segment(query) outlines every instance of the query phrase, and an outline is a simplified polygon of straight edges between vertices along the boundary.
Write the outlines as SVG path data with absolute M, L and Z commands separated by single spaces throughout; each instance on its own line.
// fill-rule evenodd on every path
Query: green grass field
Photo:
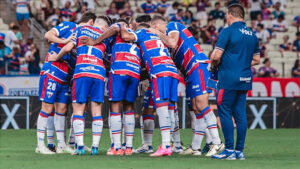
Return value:
M 0 130 L 0 169 L 20 169 L 24 168 L 29 169 L 47 169 L 45 168 L 58 169 L 66 168 L 75 169 L 93 168 L 102 169 L 112 169 L 116 168 L 121 169 L 140 169 L 144 168 L 159 169 L 189 169 L 194 168 L 217 169 L 233 169 L 237 168 L 250 169 L 274 169 L 278 168 L 291 169 L 300 169 L 300 129 L 257 130 L 249 130 L 247 136 L 245 152 L 247 160 L 243 161 L 227 161 L 213 160 L 202 156 L 198 157 L 192 156 L 183 156 L 175 154 L 169 157 L 152 158 L 145 154 L 136 154 L 132 156 L 125 156 L 121 157 L 113 156 L 106 156 L 105 153 L 110 144 L 109 134 L 107 129 L 105 129 L 102 136 L 100 146 L 100 155 L 96 156 L 85 155 L 83 156 L 72 156 L 68 154 L 58 155 L 43 155 L 35 154 L 34 150 L 36 146 L 36 130 Z M 191 129 L 181 130 L 181 137 L 183 142 L 188 146 L 191 141 Z M 140 146 L 141 141 L 140 130 L 135 130 L 134 147 Z M 86 145 L 91 145 L 91 130 L 86 130 L 85 141 Z M 154 140 L 154 147 L 158 146 L 160 139 L 159 130 L 155 130 Z

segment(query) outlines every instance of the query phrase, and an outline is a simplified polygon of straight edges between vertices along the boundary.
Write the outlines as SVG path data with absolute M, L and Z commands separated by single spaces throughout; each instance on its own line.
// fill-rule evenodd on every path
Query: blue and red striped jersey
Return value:
M 146 29 L 140 29 L 132 33 L 135 35 L 135 41 L 137 42 L 141 49 L 142 53 L 142 58 L 145 64 L 147 70 L 151 78 L 152 77 L 159 77 L 170 76 L 178 79 L 178 72 L 176 67 L 172 59 L 166 46 L 161 40 L 158 36 L 150 32 Z
M 53 62 L 48 62 L 48 57 L 52 52 L 59 53 L 61 49 L 65 44 L 51 43 L 42 69 L 41 74 L 42 75 L 45 73 L 47 73 L 49 77 L 50 78 L 60 83 L 66 83 L 69 79 L 70 72 L 72 68 L 70 64 L 70 60 L 71 58 L 70 54 L 66 54 L 61 60 Z M 66 39 L 70 36 L 71 36 L 76 27 L 76 24 L 72 22 L 65 21 L 53 28 L 57 33 L 57 36 L 62 39 Z
M 103 34 L 103 33 L 99 28 L 91 26 L 85 25 L 86 26 L 81 26 L 75 29 L 74 33 L 76 37 L 73 42 L 75 44 L 77 52 L 77 57 L 76 64 L 73 77 L 74 79 L 82 77 L 87 77 L 100 79 L 100 80 L 104 81 L 106 70 L 103 61 L 103 57 L 105 57 L 106 46 L 108 45 L 107 41 L 105 41 L 96 45 L 92 46 L 90 46 L 80 43 L 80 39 L 83 38 L 89 37 L 95 40 Z
M 140 49 L 136 44 L 128 42 L 125 42 L 121 37 L 120 33 L 116 34 L 118 35 L 113 36 L 112 57 L 111 55 L 110 61 L 111 65 L 110 69 L 113 74 L 123 74 L 139 79 L 140 77 L 141 65 L 140 61 L 141 63 L 140 57 L 141 59 Z M 117 26 L 116 23 L 115 25 L 111 25 L 113 26 Z
M 166 33 L 167 35 L 172 32 L 177 32 L 179 33 L 179 37 L 177 47 L 175 53 L 175 62 L 176 66 L 180 69 L 184 68 L 185 74 L 188 75 L 200 64 L 198 63 L 209 63 L 209 61 L 207 57 L 203 52 L 200 46 L 197 41 L 190 32 L 183 24 L 176 22 L 171 22 L 167 24 Z

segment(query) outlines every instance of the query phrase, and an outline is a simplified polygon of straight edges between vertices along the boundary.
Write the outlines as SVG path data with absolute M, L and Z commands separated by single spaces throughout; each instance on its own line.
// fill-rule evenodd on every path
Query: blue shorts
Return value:
M 207 93 L 211 93 L 212 92 L 207 86 L 209 76 L 210 78 L 210 73 L 207 68 L 208 64 L 202 64 L 200 63 L 198 67 L 192 71 L 190 75 L 187 77 L 186 88 L 186 94 L 192 99 L 197 96 L 202 95 Z
M 121 101 L 125 100 L 131 103 L 135 102 L 137 95 L 138 91 L 139 79 L 133 77 L 128 75 L 124 75 L 114 74 L 110 73 L 107 88 L 109 99 L 109 101 Z
M 30 17 L 29 13 L 16 13 L 16 17 L 17 21 L 20 21 L 25 20 L 30 18 Z
M 99 79 L 87 77 L 79 77 L 81 78 L 73 79 L 72 92 L 72 100 L 74 103 L 78 103 L 83 104 L 81 103 L 86 103 L 88 99 L 89 96 L 90 98 L 90 100 L 94 102 L 101 103 L 104 101 L 104 94 L 105 86 L 105 82 Z
M 177 102 L 178 96 L 178 79 L 171 77 L 160 77 L 156 78 L 152 78 L 151 81 L 151 85 L 154 103 L 156 105 L 160 103 L 167 102 Z
M 146 91 L 144 95 L 144 100 L 143 107 L 146 108 L 151 108 L 155 109 L 155 106 L 153 102 L 152 91 L 150 86 L 149 86 Z
M 54 104 L 55 102 L 67 104 L 69 103 L 69 85 L 67 84 L 61 84 L 53 80 L 46 75 L 42 75 L 41 77 L 40 75 L 39 90 L 39 100 L 50 104 Z

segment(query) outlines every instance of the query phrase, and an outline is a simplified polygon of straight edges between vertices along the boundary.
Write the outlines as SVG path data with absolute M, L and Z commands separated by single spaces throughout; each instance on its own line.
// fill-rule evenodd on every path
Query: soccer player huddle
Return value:
M 196 40 L 185 26 L 177 22 L 168 22 L 161 16 L 142 15 L 136 18 L 120 19 L 113 23 L 108 16 L 98 16 L 89 12 L 84 14 L 78 24 L 64 21 L 46 33 L 45 37 L 51 44 L 40 77 L 40 89 L 39 98 L 42 102 L 42 107 L 37 122 L 37 144 L 36 153 L 46 154 L 65 153 L 70 153 L 74 155 L 83 155 L 87 150 L 93 155 L 98 155 L 98 148 L 103 128 L 102 105 L 104 101 L 106 70 L 110 70 L 107 79 L 107 88 L 110 105 L 109 120 L 111 143 L 111 148 L 107 151 L 107 155 L 132 155 L 132 153 L 148 153 L 152 156 L 169 156 L 173 153 L 199 155 L 205 152 L 207 156 L 215 155 L 224 149 L 224 145 L 220 139 L 217 127 L 217 121 L 215 115 L 209 106 L 208 98 L 211 91 L 207 86 L 210 74 L 208 70 L 209 60 L 200 47 Z M 176 102 L 178 94 L 179 71 L 184 76 L 186 84 L 186 92 L 192 119 L 193 137 L 191 146 L 183 151 L 180 139 L 179 128 L 179 120 Z M 142 68 L 148 73 L 149 86 L 144 96 L 144 108 L 140 119 L 142 128 L 142 146 L 134 151 L 132 144 L 135 126 L 134 107 Z M 92 144 L 91 149 L 84 145 L 84 138 L 85 118 L 88 100 L 90 101 L 92 120 Z M 152 136 L 154 128 L 154 112 L 157 113 L 161 135 L 161 144 L 154 153 L 152 145 Z M 72 102 L 73 111 L 70 134 L 67 144 L 65 140 L 65 118 L 67 110 L 67 105 Z M 202 151 L 200 147 L 205 134 L 207 143 Z M 44 144 L 45 131 L 47 132 L 48 146 Z M 55 146 L 53 137 L 56 130 L 57 146 Z

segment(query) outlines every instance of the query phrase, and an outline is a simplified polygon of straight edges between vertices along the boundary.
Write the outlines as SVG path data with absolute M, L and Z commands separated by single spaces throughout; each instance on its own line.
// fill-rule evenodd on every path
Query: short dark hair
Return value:
M 177 13 L 179 13 L 183 11 L 183 9 L 179 8 L 177 11 Z
M 243 20 L 245 16 L 245 12 L 243 7 L 239 4 L 236 3 L 231 5 L 228 7 L 228 13 L 234 16 L 235 17 L 242 18 Z
M 175 1 L 172 5 L 172 7 L 178 7 L 180 4 L 179 3 Z
M 297 31 L 296 36 L 300 36 L 300 32 L 298 32 Z
M 260 23 L 256 25 L 259 27 L 261 27 L 262 30 L 264 27 L 264 25 Z
M 155 15 L 152 19 L 152 21 L 161 20 L 165 22 L 166 20 L 163 16 L 159 15 Z
M 129 25 L 128 21 L 125 19 L 120 18 L 120 19 L 117 20 L 117 22 L 122 22 L 126 24 L 127 25 Z
M 220 4 L 221 3 L 217 2 L 216 1 L 215 6 L 220 5 Z
M 96 18 L 98 18 L 103 20 L 108 24 L 106 25 L 111 25 L 113 22 L 111 18 L 105 15 L 101 15 Z
M 145 15 L 138 16 L 136 19 L 136 22 L 139 23 L 146 22 L 150 22 L 152 19 L 150 15 L 145 14 Z
M 269 61 L 269 58 L 267 58 L 263 61 L 263 65 L 264 64 Z
M 19 30 L 19 26 L 15 25 L 12 27 L 12 30 Z
M 87 12 L 83 14 L 79 22 L 80 23 L 86 23 L 90 20 L 92 19 L 94 22 L 97 17 L 94 13 L 90 12 Z
M 278 19 L 280 19 L 284 20 L 285 18 L 283 14 L 280 14 L 278 17 Z
M 142 23 L 137 26 L 140 27 L 150 28 L 150 25 L 146 23 Z

